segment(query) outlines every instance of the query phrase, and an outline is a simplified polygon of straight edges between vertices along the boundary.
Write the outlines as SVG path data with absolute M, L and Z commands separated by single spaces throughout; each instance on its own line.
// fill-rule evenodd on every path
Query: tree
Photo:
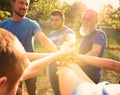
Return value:
M 58 9 L 64 12 L 66 9 L 66 3 L 62 3 L 57 0 L 37 0 L 37 2 L 33 2 L 30 6 L 30 9 L 27 16 L 37 20 L 41 19 L 44 20 L 48 20 L 49 17 L 52 10 L 57 9 Z
M 0 21 L 1 21 L 11 16 L 10 11 L 11 13 L 11 9 L 9 0 L 0 0 Z
M 11 12 L 10 1 L 11 0 L 0 0 L 0 10 L 5 11 L 7 11 Z
M 106 28 L 112 29 L 114 29 L 118 30 L 119 29 L 120 31 L 120 20 L 119 22 L 120 16 L 120 6 L 118 9 L 114 9 L 111 5 L 107 5 L 107 7 L 106 5 L 102 11 L 101 10 L 100 16 L 101 14 L 100 20 L 100 24 L 103 24 L 109 26 L 107 25 L 111 26 Z
M 12 15 L 7 11 L 1 11 L 0 9 L 0 21 L 4 20 L 9 17 Z
M 81 25 L 82 21 L 82 15 L 86 7 L 85 6 L 80 0 L 79 2 L 77 1 L 75 2 L 71 5 L 66 6 L 68 7 L 65 13 L 66 17 L 66 21 L 68 25 L 75 27 L 77 26 L 78 27 Z M 73 23 L 74 22 L 76 23 Z

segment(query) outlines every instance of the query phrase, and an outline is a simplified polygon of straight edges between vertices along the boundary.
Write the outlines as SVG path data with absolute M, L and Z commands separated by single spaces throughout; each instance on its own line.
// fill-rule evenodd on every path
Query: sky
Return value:
M 107 4 L 111 4 L 114 8 L 118 8 L 119 6 L 119 0 L 59 0 L 61 1 L 65 1 L 69 3 L 67 4 L 72 4 L 76 1 L 82 1 L 86 4 L 88 8 L 95 9 L 93 10 L 100 11 L 103 7 L 103 6 Z

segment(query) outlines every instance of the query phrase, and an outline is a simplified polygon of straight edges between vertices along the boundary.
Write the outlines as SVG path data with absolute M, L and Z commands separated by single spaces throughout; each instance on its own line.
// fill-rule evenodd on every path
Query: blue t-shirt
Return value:
M 64 44 L 62 43 L 66 41 L 66 37 L 68 34 L 72 34 L 74 38 L 72 39 L 75 40 L 76 38 L 76 36 L 74 31 L 69 28 L 65 26 L 62 31 L 55 30 L 50 33 L 49 37 L 53 43 L 57 46 L 61 46 L 59 45 Z
M 25 18 L 21 21 L 14 21 L 10 18 L 8 18 L 8 19 L 1 22 L 0 23 L 0 27 L 5 29 L 11 32 L 16 36 L 17 36 L 17 37 L 24 47 L 26 51 L 33 52 L 34 50 L 34 36 L 36 32 L 41 32 L 42 31 L 38 23 L 35 21 L 28 18 Z
M 65 26 L 64 26 L 63 30 L 59 31 L 57 30 L 53 30 L 49 35 L 50 40 L 57 46 L 59 46 L 63 44 L 66 40 L 66 38 L 68 34 L 72 34 L 74 38 L 72 39 L 75 40 L 76 40 L 76 36 L 74 31 L 71 29 Z M 55 71 L 56 73 L 57 69 L 57 64 L 55 63 L 51 64 L 50 65 L 50 69 L 51 71 Z M 73 40 L 73 42 L 74 42 L 74 41 Z
M 104 51 L 106 44 L 106 37 L 103 31 L 101 30 L 95 30 L 97 31 L 88 36 L 84 36 L 81 41 L 79 48 L 79 53 L 81 54 L 85 54 L 90 51 L 93 45 L 94 44 L 98 44 L 102 46 L 102 49 L 100 53 L 99 57 L 102 57 L 104 53 Z M 82 66 L 81 67 L 83 70 L 87 75 L 88 76 L 96 83 L 98 83 L 100 79 L 100 68 L 95 67 L 87 64 L 88 65 Z
M 89 83 L 84 83 L 80 85 L 73 91 L 71 95 L 120 95 L 120 84 L 111 84 L 108 82 L 102 82 L 98 84 L 97 85 Z

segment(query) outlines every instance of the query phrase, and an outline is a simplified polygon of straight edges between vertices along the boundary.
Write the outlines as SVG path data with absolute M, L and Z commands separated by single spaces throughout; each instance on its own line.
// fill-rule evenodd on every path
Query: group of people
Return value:
M 74 52 L 74 45 L 76 41 L 76 37 L 75 32 L 64 24 L 65 20 L 64 14 L 59 10 L 54 10 L 51 14 L 50 18 L 51 24 L 54 29 L 49 35 L 49 38 L 43 33 L 41 28 L 37 22 L 26 17 L 25 17 L 28 10 L 30 1 L 28 0 L 10 0 L 11 5 L 13 9 L 13 16 L 1 22 L 0 23 L 0 80 L 0 95 L 28 95 L 22 89 L 22 82 L 25 81 L 27 89 L 29 95 L 37 95 L 36 90 L 36 77 L 39 72 L 48 66 L 49 66 L 49 79 L 55 95 L 94 95 L 109 95 L 120 95 L 119 87 L 120 88 L 119 84 L 111 84 L 107 82 L 99 83 L 100 77 L 101 76 L 100 72 L 101 68 L 104 68 L 120 72 L 120 62 L 108 59 L 102 58 L 98 58 L 103 56 L 106 44 L 106 36 L 102 30 L 96 28 L 97 23 L 98 15 L 94 10 L 88 9 L 84 12 L 82 19 L 82 24 L 80 28 L 80 34 L 83 36 L 80 44 L 78 53 Z M 34 53 L 34 35 L 40 43 L 49 53 Z M 74 60 L 67 62 L 66 60 L 61 61 L 60 59 L 67 57 L 68 60 Z M 56 74 L 59 66 L 60 66 L 58 74 Z M 58 66 L 58 62 L 60 62 Z M 62 67 L 61 65 L 62 62 Z

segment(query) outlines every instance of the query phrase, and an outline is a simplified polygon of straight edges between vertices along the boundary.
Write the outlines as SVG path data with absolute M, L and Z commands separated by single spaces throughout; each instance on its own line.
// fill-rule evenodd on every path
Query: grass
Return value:
M 119 38 L 120 33 L 118 32 L 113 31 L 115 30 L 108 30 L 107 32 L 106 30 L 107 40 L 107 47 L 105 51 L 104 57 L 107 58 L 112 59 L 118 61 L 120 61 L 120 56 L 119 58 L 120 54 L 119 51 L 120 53 L 120 36 Z M 103 69 L 102 72 L 101 82 L 102 81 L 107 81 L 105 80 L 112 82 L 113 83 L 117 83 L 120 78 L 120 74 L 111 70 L 107 70 Z

